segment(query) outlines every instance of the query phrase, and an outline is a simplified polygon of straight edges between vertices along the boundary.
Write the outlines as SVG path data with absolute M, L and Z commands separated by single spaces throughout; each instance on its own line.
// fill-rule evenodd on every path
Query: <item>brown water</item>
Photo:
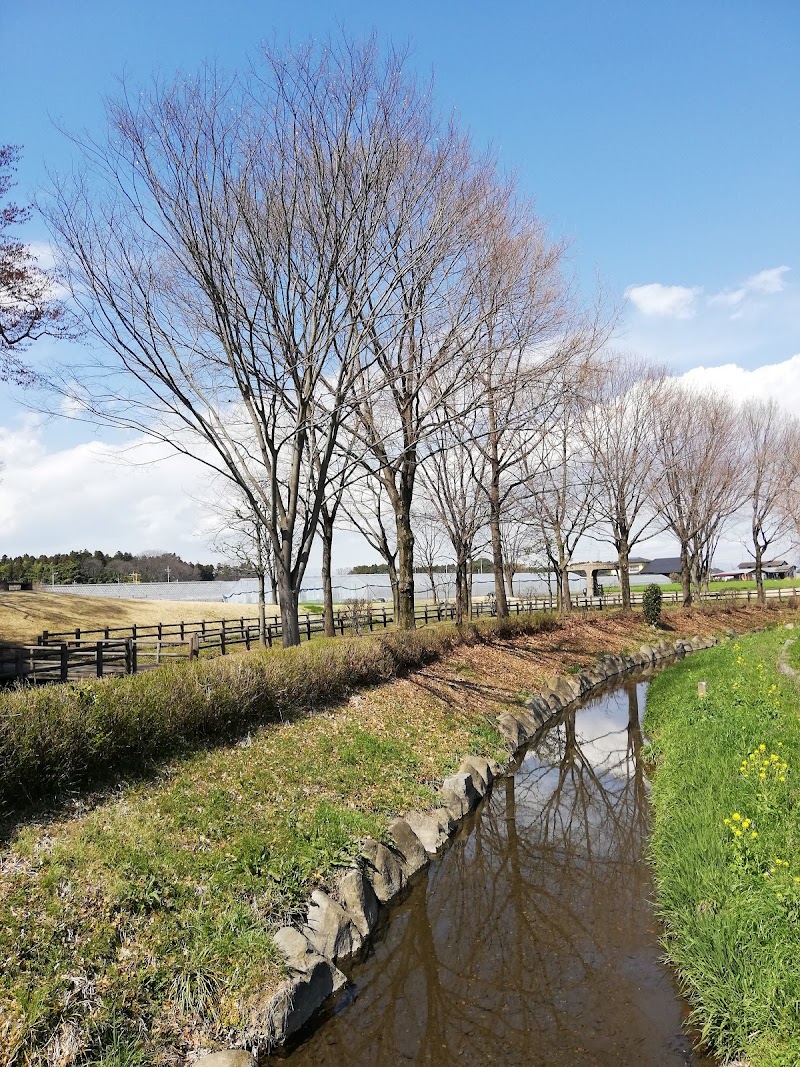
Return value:
M 515 773 L 497 782 L 490 797 L 442 857 L 431 865 L 403 903 L 392 910 L 369 958 L 351 968 L 351 984 L 329 1016 L 280 1064 L 296 1067 L 365 1067 L 375 1065 L 534 1065 L 538 1067 L 698 1066 L 712 1062 L 694 1054 L 681 1026 L 684 1012 L 668 970 L 659 961 L 658 928 L 651 909 L 652 883 L 643 855 L 649 826 L 647 787 L 639 755 L 642 744 L 640 717 L 647 682 L 631 682 L 572 712 L 529 749 Z

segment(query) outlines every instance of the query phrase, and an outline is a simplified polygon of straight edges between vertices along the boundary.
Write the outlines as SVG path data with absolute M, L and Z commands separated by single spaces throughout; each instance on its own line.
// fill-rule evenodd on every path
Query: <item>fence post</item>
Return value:
M 80 642 L 81 632 L 80 626 L 75 629 L 75 638 L 76 642 Z
M 424 608 L 424 621 L 426 625 L 427 625 L 429 621 L 428 614 L 428 610 L 427 603 Z
M 133 643 L 131 638 L 125 638 L 125 673 L 129 675 L 132 673 L 132 645 Z
M 136 641 L 137 637 L 137 625 L 133 624 L 131 628 L 132 630 L 132 638 L 135 642 Z
M 226 634 L 224 626 L 220 633 L 220 645 L 221 655 L 226 655 Z
M 107 642 L 110 638 L 110 630 L 108 626 L 106 626 L 104 632 L 104 637 Z
M 60 673 L 62 682 L 66 682 L 68 678 L 69 663 L 68 662 L 68 647 L 66 642 L 62 642 L 60 648 Z
M 387 614 L 385 606 L 384 605 L 382 612 L 382 619 L 384 630 L 387 626 Z
M 271 622 L 267 624 L 266 633 L 268 647 L 272 648 L 273 642 L 273 638 L 272 631 L 273 623 Z
M 180 623 L 180 638 L 182 642 L 185 640 L 185 625 L 182 620 Z
M 102 641 L 98 641 L 96 645 L 96 670 L 98 679 L 103 677 L 104 664 L 103 659 L 103 651 L 104 647 Z
M 306 623 L 307 639 L 310 641 L 312 637 L 311 618 L 309 612 L 306 615 Z
M 159 643 L 162 639 L 163 635 L 163 627 L 160 621 L 157 625 L 157 636 Z
M 46 645 L 48 644 L 49 634 L 49 630 L 44 630 L 41 636 L 41 644 Z

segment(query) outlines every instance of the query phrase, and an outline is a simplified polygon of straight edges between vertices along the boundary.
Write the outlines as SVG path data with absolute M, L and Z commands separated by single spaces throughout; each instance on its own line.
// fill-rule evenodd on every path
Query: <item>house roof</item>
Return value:
M 639 571 L 639 576 L 647 574 L 668 576 L 673 573 L 679 573 L 681 570 L 681 562 L 679 557 L 665 557 L 652 560 Z
M 783 568 L 789 569 L 792 565 L 785 560 L 771 560 L 769 561 L 762 561 L 762 569 Z M 749 560 L 739 564 L 739 568 L 751 570 L 755 569 L 755 560 Z

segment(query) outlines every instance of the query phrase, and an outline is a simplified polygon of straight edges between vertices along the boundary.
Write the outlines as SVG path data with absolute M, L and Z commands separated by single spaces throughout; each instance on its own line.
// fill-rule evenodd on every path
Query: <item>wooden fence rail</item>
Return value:
M 44 683 L 133 674 L 155 668 L 171 660 L 196 658 L 202 654 L 224 655 L 242 645 L 248 650 L 259 645 L 258 619 L 242 617 L 235 619 L 84 630 L 80 628 L 60 633 L 42 632 L 35 645 L 0 647 L 0 682 Z M 393 609 L 385 605 L 334 612 L 336 634 L 382 630 L 394 624 Z M 415 617 L 419 624 L 455 620 L 455 605 L 447 602 L 416 608 Z M 512 615 L 537 610 L 554 610 L 557 605 L 555 596 L 549 594 L 512 600 L 509 605 Z M 573 606 L 579 610 L 601 610 L 621 606 L 621 594 L 616 593 L 594 597 L 583 595 L 573 597 Z M 707 593 L 703 599 L 710 601 L 755 602 L 756 590 L 726 590 Z M 307 613 L 300 616 L 301 639 L 309 640 L 325 631 L 323 615 Z M 281 619 L 267 619 L 266 643 L 271 647 L 282 640 Z M 491 616 L 497 614 L 493 597 L 473 603 L 472 617 Z M 770 599 L 786 600 L 800 596 L 800 588 L 779 588 L 765 592 Z M 664 591 L 664 603 L 681 603 L 681 594 L 676 591 Z M 636 592 L 631 597 L 633 605 L 641 605 L 643 594 Z

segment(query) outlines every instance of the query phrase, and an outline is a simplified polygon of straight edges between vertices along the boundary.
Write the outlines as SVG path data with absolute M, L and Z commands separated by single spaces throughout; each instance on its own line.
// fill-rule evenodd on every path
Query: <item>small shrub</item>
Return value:
M 646 587 L 643 597 L 643 612 L 644 618 L 647 624 L 654 627 L 658 625 L 661 617 L 662 597 L 662 592 L 659 585 L 652 583 Z

